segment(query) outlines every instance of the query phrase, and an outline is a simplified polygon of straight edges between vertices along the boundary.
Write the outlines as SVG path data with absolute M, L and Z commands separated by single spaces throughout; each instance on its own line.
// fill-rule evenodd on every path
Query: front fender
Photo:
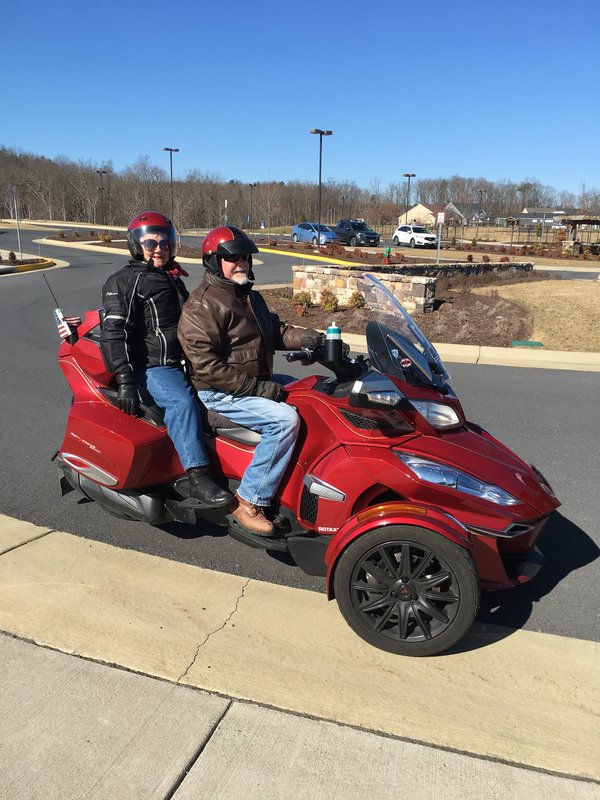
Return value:
M 353 541 L 371 530 L 387 527 L 389 525 L 411 525 L 427 529 L 444 537 L 467 550 L 472 551 L 472 541 L 467 529 L 456 519 L 443 511 L 423 505 L 400 501 L 392 501 L 362 510 L 350 518 L 338 531 L 330 543 L 325 554 L 325 561 L 327 569 L 326 580 L 326 591 L 328 599 L 333 599 L 333 577 L 337 563 L 343 552 Z

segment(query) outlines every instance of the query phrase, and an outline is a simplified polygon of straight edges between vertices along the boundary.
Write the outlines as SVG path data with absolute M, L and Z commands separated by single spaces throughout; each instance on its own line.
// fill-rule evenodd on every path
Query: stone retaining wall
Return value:
M 447 262 L 443 264 L 379 265 L 336 266 L 331 264 L 292 266 L 294 294 L 305 292 L 310 293 L 312 302 L 318 304 L 323 290 L 329 290 L 336 296 L 341 306 L 348 306 L 353 293 L 357 290 L 356 279 L 366 272 L 373 272 L 410 313 L 426 313 L 433 310 L 436 280 L 441 275 L 450 276 L 460 273 L 468 275 L 495 272 L 531 271 L 535 265 L 531 262 L 497 262 L 483 263 Z
M 292 267 L 294 295 L 300 292 L 310 292 L 312 303 L 319 304 L 323 290 L 330 290 L 336 297 L 341 306 L 349 306 L 352 295 L 357 289 L 356 280 L 365 272 L 373 272 L 410 313 L 424 313 L 433 310 L 436 278 L 432 277 L 415 276 L 384 273 L 377 266 L 371 269 L 363 267 L 357 269 L 326 265 L 321 266 L 303 265 Z

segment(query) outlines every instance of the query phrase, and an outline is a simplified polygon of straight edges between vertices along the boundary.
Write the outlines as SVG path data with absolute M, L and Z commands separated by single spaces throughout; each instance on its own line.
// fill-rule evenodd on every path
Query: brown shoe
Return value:
M 229 507 L 229 512 L 240 525 L 246 529 L 259 536 L 267 537 L 273 535 L 274 531 L 274 525 L 265 517 L 263 508 L 251 504 L 236 493 L 234 501 Z

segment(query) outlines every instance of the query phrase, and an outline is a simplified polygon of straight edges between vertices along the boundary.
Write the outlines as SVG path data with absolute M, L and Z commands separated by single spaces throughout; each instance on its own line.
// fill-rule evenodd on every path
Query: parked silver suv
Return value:
M 395 231 L 393 235 L 393 241 L 396 246 L 406 244 L 412 247 L 437 247 L 438 243 L 438 239 L 436 235 L 430 231 L 425 226 L 419 225 L 401 225 Z

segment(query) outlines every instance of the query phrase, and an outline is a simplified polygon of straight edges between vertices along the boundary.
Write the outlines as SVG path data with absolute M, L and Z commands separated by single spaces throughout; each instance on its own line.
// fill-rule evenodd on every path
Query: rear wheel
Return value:
M 350 246 L 355 247 L 356 247 L 357 243 L 357 239 L 354 235 L 353 237 L 351 237 L 349 242 Z
M 479 604 L 479 582 L 473 561 L 469 553 L 458 545 L 428 530 L 411 526 L 391 526 L 366 533 L 351 544 L 341 556 L 334 576 L 334 589 L 340 611 L 351 628 L 368 643 L 380 649 L 401 655 L 426 656 L 438 654 L 453 646 L 468 632 L 475 618 Z
M 299 242 L 298 241 L 298 235 L 295 233 L 294 233 L 292 238 L 295 243 Z

